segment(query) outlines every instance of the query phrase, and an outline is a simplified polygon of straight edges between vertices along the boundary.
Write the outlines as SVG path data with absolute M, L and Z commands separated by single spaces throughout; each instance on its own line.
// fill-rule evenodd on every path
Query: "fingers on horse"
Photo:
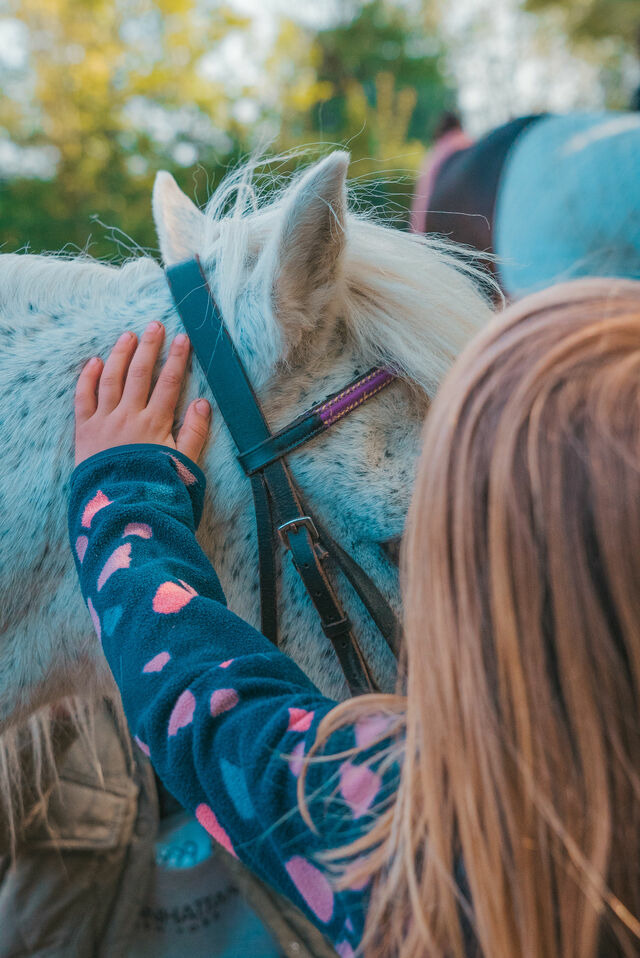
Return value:
M 207 400 L 199 399 L 190 404 L 187 410 L 183 424 L 178 434 L 176 442 L 176 448 L 195 462 L 199 458 L 208 436 L 210 423 L 211 407 Z
M 117 406 L 121 399 L 126 375 L 137 343 L 137 338 L 133 332 L 126 332 L 121 335 L 108 356 L 100 380 L 98 394 L 98 406 L 102 412 L 110 412 Z
M 102 360 L 94 356 L 83 368 L 78 379 L 75 394 L 75 413 L 77 422 L 83 422 L 90 418 L 95 412 L 97 407 L 97 390 L 103 366 Z
M 127 404 L 138 409 L 145 407 L 148 401 L 154 367 L 157 361 L 164 338 L 164 328 L 161 323 L 154 321 L 148 325 L 137 348 L 129 366 L 122 397 Z
M 170 348 L 168 357 L 161 371 L 149 402 L 149 408 L 161 417 L 165 417 L 173 422 L 176 406 L 184 380 L 189 356 L 189 340 L 185 334 L 180 334 L 174 339 Z

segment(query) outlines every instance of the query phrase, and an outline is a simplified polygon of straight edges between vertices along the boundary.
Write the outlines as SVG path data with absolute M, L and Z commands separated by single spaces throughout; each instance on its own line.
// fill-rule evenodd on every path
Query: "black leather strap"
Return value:
M 324 528 L 316 523 L 321 540 L 327 547 L 329 554 L 355 590 L 362 603 L 395 657 L 398 658 L 401 632 L 400 622 L 390 605 L 370 576 L 354 560 L 327 532 Z
M 388 369 L 378 367 L 370 370 L 317 404 L 289 424 L 245 452 L 241 453 L 238 457 L 247 475 L 251 475 L 277 459 L 281 458 L 329 428 L 352 409 L 356 408 L 396 378 Z
M 198 260 L 194 259 L 168 268 L 166 274 L 175 303 L 218 406 L 234 441 L 240 452 L 269 438 L 270 432 L 243 365 L 229 336 Z M 278 644 L 275 550 L 273 543 L 274 536 L 267 490 L 259 476 L 251 485 L 254 499 L 258 536 L 261 613 L 261 630 L 274 644 Z
M 285 462 L 278 461 L 265 468 L 264 473 L 267 484 L 273 496 L 273 507 L 279 529 L 287 525 L 285 545 L 290 549 L 294 564 L 320 617 L 323 630 L 332 643 L 341 665 L 352 695 L 377 689 L 349 621 L 344 612 L 328 577 L 325 564 L 329 554 L 322 542 L 316 539 L 311 523 L 295 521 L 307 516 Z
M 261 626 L 262 633 L 278 647 L 277 580 L 277 557 L 275 533 L 268 490 L 263 475 L 251 475 L 251 485 L 253 496 L 257 531 Z
M 282 429 L 257 445 L 238 456 L 240 462 L 246 474 L 250 476 L 261 470 L 266 466 L 289 453 L 323 431 L 326 427 L 320 418 L 313 413 Z
M 193 349 L 201 364 L 217 404 L 234 441 L 241 454 L 270 437 L 271 433 L 239 356 L 227 331 L 216 303 L 212 296 L 198 260 L 194 259 L 167 269 L 166 274 L 178 311 L 190 338 Z

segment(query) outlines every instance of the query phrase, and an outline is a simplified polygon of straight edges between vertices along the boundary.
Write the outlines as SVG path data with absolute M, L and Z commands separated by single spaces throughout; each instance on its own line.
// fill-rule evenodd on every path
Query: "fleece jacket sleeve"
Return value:
M 308 827 L 299 811 L 296 789 L 301 767 L 321 720 L 337 704 L 323 696 L 297 666 L 262 635 L 228 609 L 219 579 L 195 537 L 203 506 L 205 478 L 197 466 L 175 450 L 159 445 L 120 446 L 92 457 L 77 467 L 70 482 L 69 533 L 83 596 L 119 689 L 132 734 L 169 790 L 225 848 L 298 905 L 331 940 L 341 955 L 351 955 L 361 936 L 368 889 L 337 890 L 322 854 L 354 840 L 391 799 L 396 783 L 388 758 L 389 743 L 382 716 L 332 734 L 322 760 L 310 763 L 306 791 L 315 828 Z

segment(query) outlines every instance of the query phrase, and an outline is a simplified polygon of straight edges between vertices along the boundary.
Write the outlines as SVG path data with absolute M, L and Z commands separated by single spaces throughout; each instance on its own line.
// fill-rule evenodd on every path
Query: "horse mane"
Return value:
M 496 285 L 479 265 L 479 254 L 455 248 L 447 241 L 406 232 L 380 222 L 370 211 L 349 211 L 344 222 L 345 242 L 338 293 L 338 311 L 355 342 L 371 365 L 391 365 L 431 397 L 462 348 L 490 316 L 489 295 L 495 295 Z M 136 256 L 119 267 L 89 257 L 64 253 L 26 256 L 13 254 L 3 255 L 0 297 L 8 316 L 32 313 L 38 323 L 72 305 L 95 309 L 98 293 L 102 301 L 139 303 L 150 298 L 170 309 L 170 295 L 159 264 L 148 256 Z M 256 258 L 261 244 L 277 227 L 285 213 L 287 191 L 301 174 L 285 180 L 272 173 L 256 177 L 256 161 L 251 160 L 228 175 L 205 207 L 200 256 L 204 262 L 215 259 L 224 281 L 219 294 L 221 309 L 232 316 L 248 267 Z M 57 778 L 50 730 L 56 709 L 61 709 L 76 726 L 98 767 L 93 739 L 90 701 L 70 696 L 54 706 L 38 710 L 27 722 L 0 734 L 0 813 L 14 849 L 25 814 L 23 765 L 27 752 L 32 758 L 34 781 L 28 783 L 31 798 L 41 810 Z M 277 249 L 274 244 L 266 269 L 277 264 Z M 272 310 L 271 297 L 267 294 L 262 305 L 265 310 Z M 357 189 L 349 199 L 357 199 Z
M 2 283 L 0 287 L 0 305 L 6 309 L 8 315 L 24 312 L 44 313 L 62 310 L 71 302 L 81 304 L 87 301 L 95 305 L 95 296 L 98 289 L 103 297 L 113 297 L 118 299 L 140 294 L 144 287 L 157 282 L 162 278 L 161 267 L 148 256 L 132 259 L 119 266 L 98 260 L 86 254 L 47 253 L 35 255 L 2 254 Z
M 67 723 L 69 745 L 76 738 L 83 742 L 87 756 L 99 779 L 101 778 L 100 762 L 95 741 L 93 703 L 78 696 L 68 696 L 56 703 L 36 710 L 24 723 L 9 727 L 0 736 L 0 859 L 6 850 L 12 858 L 17 852 L 22 831 L 34 818 L 40 818 L 46 825 L 46 810 L 49 797 L 59 781 L 53 734 L 54 724 L 62 719 Z M 124 712 L 115 701 L 112 709 L 119 726 L 125 724 Z
M 432 397 L 456 358 L 475 333 L 490 319 L 491 309 L 481 287 L 489 289 L 490 281 L 472 254 L 453 253 L 451 244 L 446 241 L 400 231 L 360 216 L 349 215 L 347 221 L 345 319 L 363 352 L 368 353 L 375 364 L 391 365 L 407 378 L 423 388 Z
M 349 209 L 344 224 L 345 238 L 338 310 L 363 353 L 373 364 L 390 365 L 433 396 L 453 361 L 476 331 L 491 317 L 490 299 L 500 296 L 498 285 L 480 264 L 481 254 L 441 238 L 410 233 L 384 223 L 371 211 Z M 286 214 L 287 194 L 306 171 L 281 179 L 270 172 L 257 177 L 255 159 L 227 175 L 206 207 L 202 244 L 204 260 L 216 258 L 225 283 L 221 285 L 220 304 L 225 314 L 233 317 L 237 298 L 246 272 L 246 265 L 253 260 L 256 240 L 266 238 Z M 350 188 L 349 207 L 358 206 L 358 185 Z M 266 271 L 276 267 L 277 250 L 274 245 Z M 271 303 L 264 301 L 264 310 L 271 309 Z M 342 228 L 336 216 L 335 229 Z

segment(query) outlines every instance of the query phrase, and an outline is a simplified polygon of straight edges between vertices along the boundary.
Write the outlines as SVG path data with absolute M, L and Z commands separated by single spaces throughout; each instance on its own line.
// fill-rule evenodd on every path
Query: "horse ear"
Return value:
M 277 313 L 291 333 L 300 335 L 311 325 L 315 325 L 319 312 L 328 306 L 334 295 L 339 273 L 341 254 L 345 245 L 346 195 L 346 178 L 350 154 L 337 151 L 311 168 L 291 189 L 291 195 L 284 200 L 285 208 L 279 237 L 274 287 Z
M 179 187 L 172 175 L 165 171 L 159 171 L 155 178 L 152 201 L 153 214 L 162 258 L 166 267 L 193 257 L 201 249 L 205 219 L 204 215 L 185 194 Z

